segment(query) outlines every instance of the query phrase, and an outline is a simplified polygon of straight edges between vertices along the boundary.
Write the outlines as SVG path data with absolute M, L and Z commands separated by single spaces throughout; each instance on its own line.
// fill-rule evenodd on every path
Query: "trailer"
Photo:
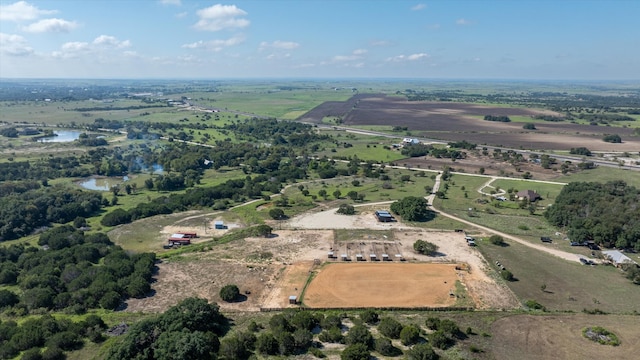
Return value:
M 168 244 L 173 245 L 190 245 L 191 243 L 191 239 L 195 237 L 196 236 L 189 236 L 194 233 L 187 234 L 181 233 L 176 233 L 171 235 L 171 236 L 168 240 Z

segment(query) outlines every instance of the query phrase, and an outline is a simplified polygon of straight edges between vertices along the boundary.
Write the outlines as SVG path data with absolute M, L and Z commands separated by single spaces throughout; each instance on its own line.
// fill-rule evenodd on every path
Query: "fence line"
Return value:
M 442 312 L 453 311 L 472 311 L 475 309 L 472 307 L 330 307 L 318 308 L 298 307 L 294 308 L 290 307 L 279 307 L 269 308 L 261 307 L 259 312 L 266 312 L 283 311 L 289 309 L 297 309 L 305 311 L 317 311 L 340 310 L 348 311 L 361 310 L 365 310 L 369 309 L 385 311 L 438 311 Z

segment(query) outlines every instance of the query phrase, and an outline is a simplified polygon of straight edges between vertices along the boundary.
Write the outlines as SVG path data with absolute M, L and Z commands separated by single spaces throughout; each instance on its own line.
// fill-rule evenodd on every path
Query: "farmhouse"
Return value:
M 520 201 L 525 199 L 531 202 L 534 202 L 542 198 L 541 197 L 537 192 L 536 192 L 532 190 L 524 190 L 517 192 L 517 194 L 516 195 Z
M 420 143 L 421 142 L 417 139 L 413 138 L 404 138 L 402 142 L 404 146 L 405 145 L 415 145 Z
M 394 218 L 393 217 L 388 211 L 384 210 L 377 210 L 376 212 L 375 210 L 375 215 L 378 222 L 390 222 L 394 221 Z
M 618 267 L 626 263 L 630 264 L 634 264 L 635 262 L 633 260 L 617 250 L 609 250 L 607 251 L 602 251 L 602 254 L 609 258 L 613 263 L 616 267 Z

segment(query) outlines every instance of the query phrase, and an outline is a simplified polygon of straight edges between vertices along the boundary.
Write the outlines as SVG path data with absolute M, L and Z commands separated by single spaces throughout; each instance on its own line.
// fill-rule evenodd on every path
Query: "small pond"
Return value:
M 61 131 L 54 131 L 54 134 L 57 134 L 57 136 L 39 138 L 37 142 L 44 142 L 42 143 L 51 142 L 71 142 L 79 138 L 79 136 L 83 133 L 82 131 L 65 130 Z
M 127 181 L 128 177 L 125 176 L 124 178 L 117 177 L 117 178 L 112 177 L 110 178 L 89 178 L 81 181 L 77 183 L 82 187 L 89 190 L 104 191 L 110 191 L 111 187 L 122 184 L 123 181 Z

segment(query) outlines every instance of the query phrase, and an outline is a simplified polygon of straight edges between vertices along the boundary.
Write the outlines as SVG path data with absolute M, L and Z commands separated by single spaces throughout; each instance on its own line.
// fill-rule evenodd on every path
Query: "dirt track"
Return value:
M 313 308 L 372 307 L 433 307 L 452 306 L 455 302 L 455 297 L 448 294 L 455 293 L 455 282 L 458 278 L 454 264 L 439 264 L 363 263 L 352 263 L 348 264 L 334 263 L 322 268 L 305 291 L 304 304 Z

